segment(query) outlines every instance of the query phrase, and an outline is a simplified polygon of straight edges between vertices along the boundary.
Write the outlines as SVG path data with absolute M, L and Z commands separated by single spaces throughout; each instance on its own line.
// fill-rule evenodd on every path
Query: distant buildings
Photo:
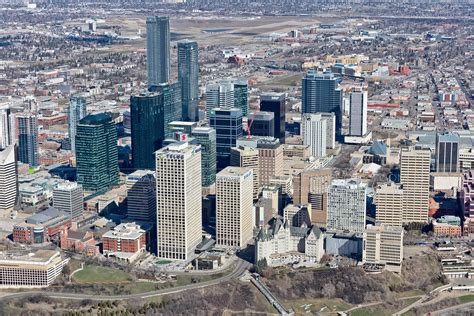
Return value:
M 119 169 L 118 165 L 117 134 L 116 127 L 110 116 L 102 113 L 87 116 L 81 120 L 77 126 L 76 147 L 77 181 L 82 185 L 84 190 L 89 191 L 98 191 L 105 190 L 118 183 L 118 175 Z
M 326 156 L 326 148 L 327 134 L 328 127 L 327 120 L 319 114 L 303 114 L 302 121 L 302 136 L 304 145 L 309 145 L 311 152 L 312 156 L 318 158 Z
M 68 114 L 68 129 L 69 137 L 71 144 L 71 151 L 75 152 L 76 131 L 77 125 L 81 119 L 85 117 L 87 109 L 86 106 L 86 98 L 81 95 L 77 95 L 70 97 L 69 101 Z
M 279 266 L 289 264 L 296 262 L 308 261 L 314 263 L 319 262 L 324 254 L 324 236 L 320 229 L 316 226 L 308 227 L 304 225 L 301 227 L 294 227 L 276 217 L 272 222 L 269 228 L 261 228 L 255 240 L 255 258 L 256 262 L 266 259 L 268 266 Z
M 213 128 L 207 127 L 197 127 L 192 130 L 191 134 L 197 143 L 201 145 L 201 159 L 202 181 L 202 187 L 209 187 L 215 183 L 216 175 L 216 132 Z
M 150 170 L 138 170 L 127 176 L 126 184 L 127 186 L 127 219 L 134 221 L 140 221 L 154 223 L 156 222 L 156 181 L 155 172 Z
M 278 138 L 281 144 L 285 144 L 285 133 L 286 111 L 286 107 L 285 94 L 269 93 L 260 96 L 260 111 L 273 112 L 274 114 L 274 137 Z
M 352 91 L 350 94 L 350 103 L 349 126 L 349 135 L 354 136 L 363 136 L 367 134 L 367 102 L 368 100 L 367 91 Z
M 149 87 L 155 85 L 168 82 L 170 77 L 170 32 L 169 17 L 157 16 L 153 17 L 148 17 L 146 21 L 147 35 L 147 63 L 148 83 Z
M 403 257 L 403 228 L 383 225 L 368 225 L 363 234 L 363 240 L 364 244 L 363 249 L 363 263 L 367 265 L 374 265 L 381 266 L 390 271 L 401 273 Z
M 230 81 L 222 81 L 215 84 L 210 84 L 206 85 L 206 114 L 208 118 L 210 118 L 212 109 L 221 108 L 233 108 L 235 103 L 234 90 L 234 84 Z M 240 110 L 242 114 L 242 110 L 240 109 Z
M 16 205 L 18 197 L 18 175 L 17 171 L 16 150 L 16 145 L 10 145 L 4 149 L 0 149 L 0 210 L 5 210 L 12 209 Z
M 252 237 L 254 224 L 253 215 L 253 198 L 252 194 L 253 188 L 253 174 L 252 169 L 248 168 L 232 167 L 228 167 L 218 173 L 216 179 L 216 242 L 219 246 L 245 248 Z
M 0 254 L 0 288 L 38 288 L 50 286 L 62 272 L 64 266 L 68 263 L 69 259 L 62 258 L 59 251 L 49 250 L 38 250 L 32 253 L 4 253 Z
M 327 228 L 329 231 L 333 230 L 338 231 L 338 230 L 361 233 L 365 230 L 366 214 L 366 184 L 362 183 L 360 179 L 353 178 L 355 179 L 339 180 L 333 180 L 328 191 L 328 203 L 327 224 Z
M 335 133 L 337 136 L 341 135 L 342 119 L 342 92 L 338 87 L 338 82 L 335 76 L 330 72 L 325 72 L 323 73 L 310 70 L 302 80 L 302 113 L 319 113 L 317 112 L 335 113 L 336 122 L 335 123 L 336 128 Z
M 459 172 L 459 142 L 460 140 L 458 135 L 452 133 L 446 134 L 441 134 L 437 133 L 436 136 L 436 171 L 440 173 L 455 173 Z
M 182 112 L 182 119 L 189 121 L 198 121 L 199 85 L 199 71 L 198 50 L 198 46 L 197 42 L 188 40 L 183 40 L 178 42 L 177 46 L 178 52 L 178 80 L 181 86 Z
M 73 219 L 80 217 L 83 215 L 84 208 L 83 204 L 84 202 L 82 186 L 74 182 L 60 182 L 57 186 L 53 191 L 53 207 L 60 211 L 64 212 L 68 214 L 72 220 Z
M 22 162 L 31 166 L 37 166 L 39 162 L 38 159 L 38 124 L 37 115 L 35 114 L 24 112 L 26 113 L 21 113 L 15 114 L 16 123 L 15 126 L 17 132 L 18 142 L 18 161 Z
M 193 257 L 195 248 L 202 241 L 201 229 L 202 223 L 201 168 L 201 147 L 178 142 L 161 149 L 156 153 L 157 213 L 157 247 L 158 257 L 177 260 L 190 261 Z
M 417 222 L 426 223 L 428 220 L 429 200 L 430 180 L 430 166 L 431 152 L 429 149 L 413 148 L 402 148 L 400 168 L 401 177 L 400 181 L 403 186 L 403 223 Z

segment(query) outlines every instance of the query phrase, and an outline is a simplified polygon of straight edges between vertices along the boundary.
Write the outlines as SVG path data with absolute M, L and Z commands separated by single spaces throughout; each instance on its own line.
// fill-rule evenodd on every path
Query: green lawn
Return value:
M 470 295 L 468 295 L 462 296 L 458 298 L 461 304 L 472 302 L 474 301 L 474 295 L 472 294 Z
M 123 282 L 130 281 L 131 279 L 130 275 L 123 271 L 106 267 L 96 266 L 85 266 L 84 270 L 79 271 L 73 276 L 73 280 L 79 283 L 96 283 L 119 282 Z
M 402 292 L 396 294 L 397 298 L 402 299 L 408 297 L 417 296 L 421 296 L 425 293 L 424 292 L 418 289 L 414 289 L 416 290 L 413 290 Z
M 174 262 L 170 260 L 160 259 L 162 260 L 158 260 L 154 263 L 157 265 L 164 265 Z
M 348 303 L 341 299 L 300 299 L 298 300 L 284 301 L 284 305 L 287 307 L 291 307 L 297 312 L 301 313 L 305 313 L 309 310 L 312 313 L 319 313 L 322 309 L 322 312 L 326 312 L 343 311 L 349 309 L 352 305 Z M 311 304 L 306 310 L 303 305 L 308 305 Z
M 360 308 L 352 311 L 350 313 L 351 316 L 388 316 L 392 315 L 390 312 L 377 305 L 372 306 Z

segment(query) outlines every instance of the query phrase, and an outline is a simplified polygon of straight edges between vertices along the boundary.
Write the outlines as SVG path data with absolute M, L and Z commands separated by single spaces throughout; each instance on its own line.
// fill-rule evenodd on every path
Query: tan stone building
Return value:
M 259 153 L 257 149 L 251 147 L 245 146 L 240 146 L 231 148 L 231 166 L 238 167 L 251 168 L 253 171 L 253 199 L 257 200 L 260 192 L 259 171 Z
M 375 199 L 376 209 L 376 220 L 383 224 L 394 226 L 402 226 L 403 222 L 403 190 L 401 185 L 391 182 L 377 186 Z

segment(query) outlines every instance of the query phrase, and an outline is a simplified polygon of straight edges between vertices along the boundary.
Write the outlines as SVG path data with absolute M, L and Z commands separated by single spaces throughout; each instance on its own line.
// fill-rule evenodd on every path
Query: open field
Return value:
M 302 300 L 284 301 L 284 304 L 286 308 L 292 307 L 295 312 L 302 313 L 306 313 L 309 311 L 314 314 L 320 312 L 330 312 L 343 311 L 349 309 L 352 305 L 340 299 L 300 299 Z M 308 305 L 306 309 L 304 305 Z
M 77 272 L 73 277 L 73 281 L 80 283 L 101 283 L 118 282 L 122 282 L 131 281 L 131 277 L 125 272 L 118 270 L 110 268 L 97 266 L 87 266 L 82 270 Z

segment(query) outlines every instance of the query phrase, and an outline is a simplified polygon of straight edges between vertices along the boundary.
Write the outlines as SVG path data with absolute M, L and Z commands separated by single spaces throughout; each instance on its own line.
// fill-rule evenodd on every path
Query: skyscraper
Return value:
M 118 183 L 118 175 L 119 171 L 118 162 L 117 137 L 117 132 L 115 124 L 111 117 L 103 113 L 98 114 L 92 114 L 85 117 L 81 120 L 77 126 L 76 137 L 76 153 L 77 179 L 78 183 L 82 184 L 84 190 L 91 191 L 98 191 L 107 190 L 109 187 Z
M 170 75 L 170 32 L 169 17 L 164 17 L 156 16 L 154 17 L 148 17 L 146 22 L 147 34 L 147 63 L 148 83 L 149 87 L 155 85 L 168 82 Z
M 354 136 L 363 136 L 367 134 L 367 91 L 352 91 L 350 94 L 350 104 L 349 127 L 349 135 Z
M 402 227 L 395 227 L 381 224 L 383 225 L 368 225 L 363 234 L 363 263 L 379 265 L 383 265 L 385 269 L 395 272 L 400 273 L 403 259 L 403 237 L 404 231 Z
M 1 109 L 0 107 L 0 149 L 6 148 L 8 146 L 12 144 L 12 140 L 13 136 L 11 125 L 11 113 L 10 108 L 6 107 L 2 107 Z
M 236 146 L 237 139 L 243 135 L 242 124 L 242 113 L 240 109 L 232 108 L 215 108 L 210 111 L 210 126 L 216 130 L 216 141 L 217 163 L 217 171 L 221 170 L 230 165 L 230 154 L 231 148 Z
M 247 168 L 251 168 L 253 172 L 253 199 L 257 200 L 260 192 L 259 177 L 259 154 L 257 149 L 255 148 L 244 146 L 239 146 L 231 148 L 231 166 Z
M 156 205 L 156 179 L 154 170 L 138 170 L 127 176 L 126 184 L 127 186 L 127 217 L 129 220 L 156 223 L 156 214 L 157 210 Z
M 436 136 L 436 171 L 444 173 L 455 173 L 459 172 L 459 135 L 452 133 L 440 134 L 439 132 Z
M 16 150 L 16 145 L 10 145 L 2 150 L 0 147 L 0 210 L 5 210 L 10 209 L 14 207 L 17 201 L 18 193 L 18 175 L 17 171 Z
M 375 198 L 376 210 L 376 220 L 381 223 L 393 226 L 402 226 L 403 222 L 403 215 L 404 211 L 403 206 L 403 189 L 401 185 L 390 182 L 381 185 L 377 187 L 376 192 Z
M 81 95 L 76 95 L 69 98 L 68 119 L 68 125 L 69 137 L 71 144 L 71 149 L 74 153 L 75 149 L 75 145 L 76 127 L 80 120 L 86 116 L 86 100 L 85 96 Z
M 182 119 L 186 121 L 199 121 L 198 113 L 199 93 L 199 74 L 198 51 L 198 47 L 197 42 L 188 40 L 183 40 L 178 42 L 177 46 L 178 50 L 178 79 L 181 86 L 182 104 Z
M 195 127 L 192 132 L 192 136 L 197 143 L 201 145 L 201 158 L 202 180 L 202 186 L 207 187 L 215 183 L 216 175 L 216 132 L 213 128 L 207 127 Z
M 242 115 L 245 117 L 249 116 L 248 115 L 248 81 L 245 79 L 239 79 L 233 81 L 234 91 L 234 107 L 238 108 L 242 110 Z
M 335 149 L 336 145 L 335 130 L 336 132 L 336 121 L 335 114 L 333 113 L 329 113 L 328 113 L 321 112 L 316 114 L 320 114 L 322 118 L 326 119 L 327 123 L 326 122 L 327 127 L 326 136 L 326 148 L 329 149 Z
M 68 181 L 59 183 L 53 191 L 53 207 L 60 211 L 67 213 L 71 219 L 80 218 L 83 214 L 84 208 L 83 204 L 84 202 L 82 186 L 75 182 L 70 182 Z
M 181 87 L 179 82 L 174 82 L 172 83 L 164 83 L 157 85 L 151 87 L 149 90 L 161 93 L 163 98 L 163 104 L 164 110 L 163 112 L 164 128 L 165 138 L 173 138 L 173 132 L 168 124 L 171 122 L 180 120 L 182 115 L 182 106 L 181 91 Z
M 18 137 L 18 160 L 31 166 L 38 166 L 38 126 L 37 115 L 29 112 L 25 112 L 23 113 L 18 113 L 15 115 L 16 121 L 15 125 Z
M 230 81 L 222 81 L 215 84 L 210 84 L 206 86 L 206 111 L 207 117 L 209 117 L 212 109 L 217 108 L 229 108 L 234 107 L 234 84 Z
M 318 158 L 326 156 L 326 151 L 327 131 L 328 129 L 327 124 L 327 120 L 319 114 L 303 114 L 302 119 L 302 136 L 304 145 L 310 145 L 311 155 Z
M 335 113 L 336 119 L 336 135 L 341 136 L 342 118 L 342 91 L 338 88 L 338 84 L 337 80 L 331 72 L 325 72 L 323 73 L 310 70 L 302 80 L 302 113 L 316 113 L 318 112 Z
M 270 180 L 276 177 L 283 176 L 283 145 L 279 142 L 278 138 L 262 138 L 257 141 L 257 147 L 259 154 L 259 182 L 260 186 L 265 186 L 271 184 Z
M 275 129 L 274 125 L 275 125 L 274 113 L 270 112 L 250 112 L 249 119 L 248 128 L 250 128 L 251 134 L 257 136 L 262 136 L 275 137 Z
M 216 243 L 221 246 L 245 248 L 247 244 L 253 236 L 253 200 L 252 196 L 253 186 L 253 178 L 252 169 L 248 168 L 228 167 L 218 173 L 216 179 Z
M 286 111 L 285 94 L 272 93 L 268 93 L 260 96 L 260 111 L 273 112 L 275 121 L 274 126 L 275 130 L 274 137 L 278 138 L 281 144 L 285 144 L 285 129 Z
M 195 249 L 202 239 L 202 225 L 201 166 L 201 147 L 178 142 L 156 151 L 156 173 L 157 215 L 157 247 L 158 257 L 162 258 L 189 261 L 193 258 Z
M 154 153 L 163 146 L 163 142 L 165 138 L 164 113 L 163 94 L 158 92 L 146 92 L 136 96 L 131 96 L 130 102 L 131 120 L 132 157 L 134 169 L 155 169 L 155 160 Z
M 401 183 L 403 186 L 403 223 L 418 222 L 424 223 L 428 221 L 429 198 L 430 182 L 430 167 L 431 151 L 428 149 L 410 147 L 412 148 L 402 148 L 400 168 Z
M 363 233 L 365 228 L 366 216 L 366 192 L 367 188 L 366 184 L 362 183 L 360 179 L 352 178 L 354 179 L 333 180 L 328 192 L 328 203 L 327 226 L 327 230 L 345 230 L 357 233 Z

